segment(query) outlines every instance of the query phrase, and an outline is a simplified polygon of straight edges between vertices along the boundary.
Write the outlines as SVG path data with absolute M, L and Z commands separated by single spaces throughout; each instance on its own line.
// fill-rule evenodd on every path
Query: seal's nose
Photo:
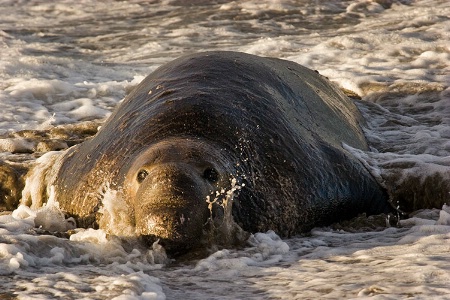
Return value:
M 206 199 L 209 192 L 203 179 L 189 165 L 171 163 L 156 166 L 150 169 L 144 180 L 142 180 L 138 189 L 134 205 L 136 224 L 136 230 L 139 235 L 151 235 L 164 240 L 176 242 L 182 244 L 193 245 L 199 241 L 202 233 L 203 226 L 206 222 L 209 215 Z

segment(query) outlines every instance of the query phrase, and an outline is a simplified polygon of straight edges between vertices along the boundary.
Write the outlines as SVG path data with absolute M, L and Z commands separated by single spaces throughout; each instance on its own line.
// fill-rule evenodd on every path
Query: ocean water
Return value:
M 450 195 L 450 5 L 447 0 L 347 0 L 209 1 L 203 0 L 181 1 L 52 1 L 0 0 L 0 160 L 19 168 L 27 168 L 47 151 L 64 149 L 91 135 L 126 94 L 148 74 L 160 65 L 184 54 L 210 50 L 230 50 L 288 59 L 317 70 L 341 87 L 361 97 L 356 101 L 366 120 L 365 133 L 372 147 L 370 151 L 349 150 L 362 160 L 396 200 L 414 207 L 418 203 L 429 203 L 435 209 L 417 210 L 408 218 L 391 226 L 382 226 L 369 217 L 325 228 L 316 228 L 308 235 L 282 239 L 272 232 L 254 234 L 244 249 L 220 249 L 201 259 L 169 260 L 158 244 L 149 249 L 120 241 L 103 231 L 74 228 L 71 220 L 65 220 L 53 198 L 45 207 L 35 210 L 22 206 L 0 215 L 0 299 L 236 299 L 340 299 L 363 298 L 386 299 L 450 299 L 450 208 L 443 204 Z M 51 158 L 53 152 L 42 156 L 41 162 Z

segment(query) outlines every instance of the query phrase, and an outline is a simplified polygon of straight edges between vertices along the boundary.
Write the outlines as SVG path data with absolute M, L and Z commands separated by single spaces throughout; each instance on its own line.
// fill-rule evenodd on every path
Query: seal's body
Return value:
M 111 188 L 121 190 L 139 235 L 154 236 L 182 248 L 189 248 L 198 244 L 209 218 L 225 218 L 217 203 L 230 202 L 233 220 L 244 230 L 250 232 L 273 230 L 282 236 L 288 236 L 365 212 L 371 214 L 387 211 L 389 207 L 385 193 L 361 163 L 342 147 L 343 143 L 366 151 L 367 145 L 359 124 L 361 117 L 353 103 L 327 80 L 316 72 L 289 61 L 232 52 L 207 52 L 183 57 L 162 66 L 142 81 L 124 100 L 106 122 L 94 138 L 72 148 L 63 158 L 53 183 L 60 207 L 75 217 L 84 226 L 95 224 L 100 205 L 99 189 L 107 182 Z

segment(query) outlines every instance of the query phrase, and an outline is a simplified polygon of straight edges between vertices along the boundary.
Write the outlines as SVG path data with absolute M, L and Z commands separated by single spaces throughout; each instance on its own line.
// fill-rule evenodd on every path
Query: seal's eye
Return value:
M 203 178 L 204 178 L 209 181 L 213 183 L 218 181 L 219 177 L 219 175 L 217 171 L 213 168 L 206 168 L 203 174 Z
M 145 170 L 140 170 L 138 173 L 136 178 L 138 182 L 139 183 L 143 182 L 146 177 L 148 176 L 148 172 Z

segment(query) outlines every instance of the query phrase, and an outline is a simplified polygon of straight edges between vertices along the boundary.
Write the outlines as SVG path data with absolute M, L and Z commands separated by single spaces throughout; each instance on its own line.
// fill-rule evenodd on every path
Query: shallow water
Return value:
M 373 1 L 366 0 L 328 1 L 140 1 L 94 1 L 0 1 L 0 77 L 0 135 L 0 158 L 25 168 L 45 151 L 65 148 L 89 136 L 124 96 L 149 73 L 160 65 L 183 54 L 206 50 L 231 50 L 288 59 L 317 70 L 331 80 L 363 97 L 357 104 L 366 119 L 365 132 L 373 148 L 367 152 L 351 149 L 389 190 L 394 199 L 411 203 L 415 201 L 444 202 L 450 192 L 450 119 L 449 61 L 450 55 L 450 4 L 446 1 L 433 0 Z M 272 232 L 256 234 L 245 249 L 220 250 L 204 259 L 168 262 L 159 248 L 143 249 L 136 245 L 122 243 L 100 230 L 80 231 L 70 237 L 49 235 L 35 228 L 36 212 L 22 207 L 0 217 L 0 298 L 65 298 L 172 299 L 178 297 L 189 299 L 363 298 L 368 297 L 381 299 L 422 298 L 445 299 L 450 292 L 448 260 L 450 229 L 447 210 L 426 210 L 414 218 L 403 221 L 402 227 L 361 229 L 361 225 L 314 229 L 310 235 L 281 240 Z M 58 145 L 37 143 L 45 138 L 37 134 L 25 137 L 17 132 L 25 129 L 50 131 L 56 124 L 69 128 Z M 48 208 L 40 214 L 66 226 L 56 210 Z M 408 192 L 414 186 L 415 194 Z

